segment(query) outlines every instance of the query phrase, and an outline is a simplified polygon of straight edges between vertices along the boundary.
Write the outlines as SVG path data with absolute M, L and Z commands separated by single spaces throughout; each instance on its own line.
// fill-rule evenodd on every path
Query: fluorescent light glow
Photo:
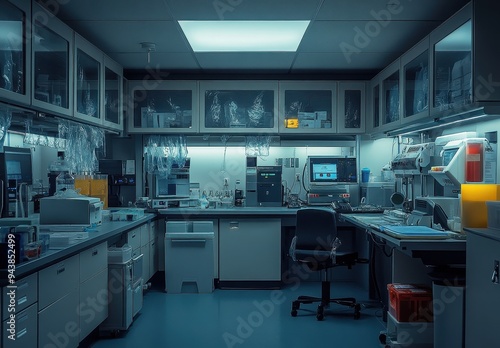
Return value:
M 309 21 L 178 21 L 181 27 L 194 52 L 295 52 L 309 24 Z

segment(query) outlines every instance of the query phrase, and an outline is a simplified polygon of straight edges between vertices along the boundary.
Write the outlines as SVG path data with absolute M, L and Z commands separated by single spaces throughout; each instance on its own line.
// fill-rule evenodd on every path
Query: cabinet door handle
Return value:
M 18 337 L 18 339 L 25 335 L 26 333 L 27 335 L 27 328 L 24 328 L 18 332 L 16 336 L 17 339 Z
M 239 229 L 239 222 L 237 221 L 233 221 L 229 223 L 229 228 L 232 229 Z
M 17 304 L 20 305 L 26 302 L 27 302 L 27 296 L 23 296 L 17 300 Z
M 495 261 L 493 273 L 491 279 L 492 282 L 496 284 L 500 283 L 499 282 L 499 262 L 497 261 Z
M 94 256 L 98 254 L 98 250 L 94 250 L 92 253 L 92 256 Z
M 65 266 L 63 266 L 57 270 L 57 274 L 63 273 L 65 270 Z

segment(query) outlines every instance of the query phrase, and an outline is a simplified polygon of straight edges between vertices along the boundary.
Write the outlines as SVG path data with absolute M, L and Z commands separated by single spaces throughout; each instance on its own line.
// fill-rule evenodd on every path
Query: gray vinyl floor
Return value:
M 361 319 L 353 320 L 353 309 L 333 304 L 326 313 L 324 321 L 316 321 L 316 304 L 302 306 L 296 318 L 290 315 L 291 303 L 298 295 L 319 296 L 321 284 L 316 282 L 303 282 L 297 287 L 285 287 L 279 290 L 226 290 L 216 289 L 213 293 L 205 294 L 184 293 L 180 294 L 169 294 L 164 292 L 157 280 L 151 289 L 145 292 L 143 308 L 127 332 L 119 333 L 118 337 L 102 337 L 90 345 L 94 348 L 180 347 L 184 348 L 199 347 L 257 347 L 359 347 L 363 348 L 380 347 L 378 336 L 385 328 L 380 307 L 372 301 L 367 301 L 367 293 L 352 283 L 332 283 L 332 296 L 339 297 L 355 296 L 362 304 Z

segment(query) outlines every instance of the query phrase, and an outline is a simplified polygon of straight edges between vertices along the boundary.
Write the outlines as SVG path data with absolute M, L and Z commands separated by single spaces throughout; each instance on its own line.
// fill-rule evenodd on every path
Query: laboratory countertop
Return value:
M 400 239 L 383 232 L 379 226 L 398 225 L 398 223 L 391 223 L 391 221 L 384 218 L 384 214 L 342 214 L 341 219 L 351 223 L 360 228 L 365 229 L 372 239 L 372 240 L 380 245 L 384 245 L 390 248 L 396 249 L 412 257 L 416 257 L 420 258 L 424 261 L 435 262 L 439 255 L 443 256 L 443 253 L 447 253 L 446 257 L 442 257 L 443 261 L 456 264 L 465 264 L 466 238 L 458 238 L 435 239 L 426 239 L 422 238 L 408 239 Z
M 79 253 L 84 250 L 108 240 L 108 245 L 115 243 L 121 238 L 121 234 L 145 223 L 155 218 L 155 214 L 146 214 L 134 221 L 111 221 L 107 220 L 90 232 L 89 233 L 89 238 L 80 240 L 76 243 L 60 249 L 50 249 L 38 258 L 17 264 L 15 268 L 15 274 L 16 278 L 20 278 L 56 263 L 66 258 Z M 0 286 L 7 285 L 7 269 L 0 269 Z

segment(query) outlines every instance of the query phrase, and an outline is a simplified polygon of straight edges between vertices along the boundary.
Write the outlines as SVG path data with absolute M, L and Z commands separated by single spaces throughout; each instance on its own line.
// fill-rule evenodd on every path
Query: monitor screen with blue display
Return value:
M 353 183 L 357 182 L 357 171 L 356 160 L 355 158 L 316 156 L 311 156 L 308 158 L 309 174 L 309 180 L 312 185 L 317 184 L 349 183 Z

